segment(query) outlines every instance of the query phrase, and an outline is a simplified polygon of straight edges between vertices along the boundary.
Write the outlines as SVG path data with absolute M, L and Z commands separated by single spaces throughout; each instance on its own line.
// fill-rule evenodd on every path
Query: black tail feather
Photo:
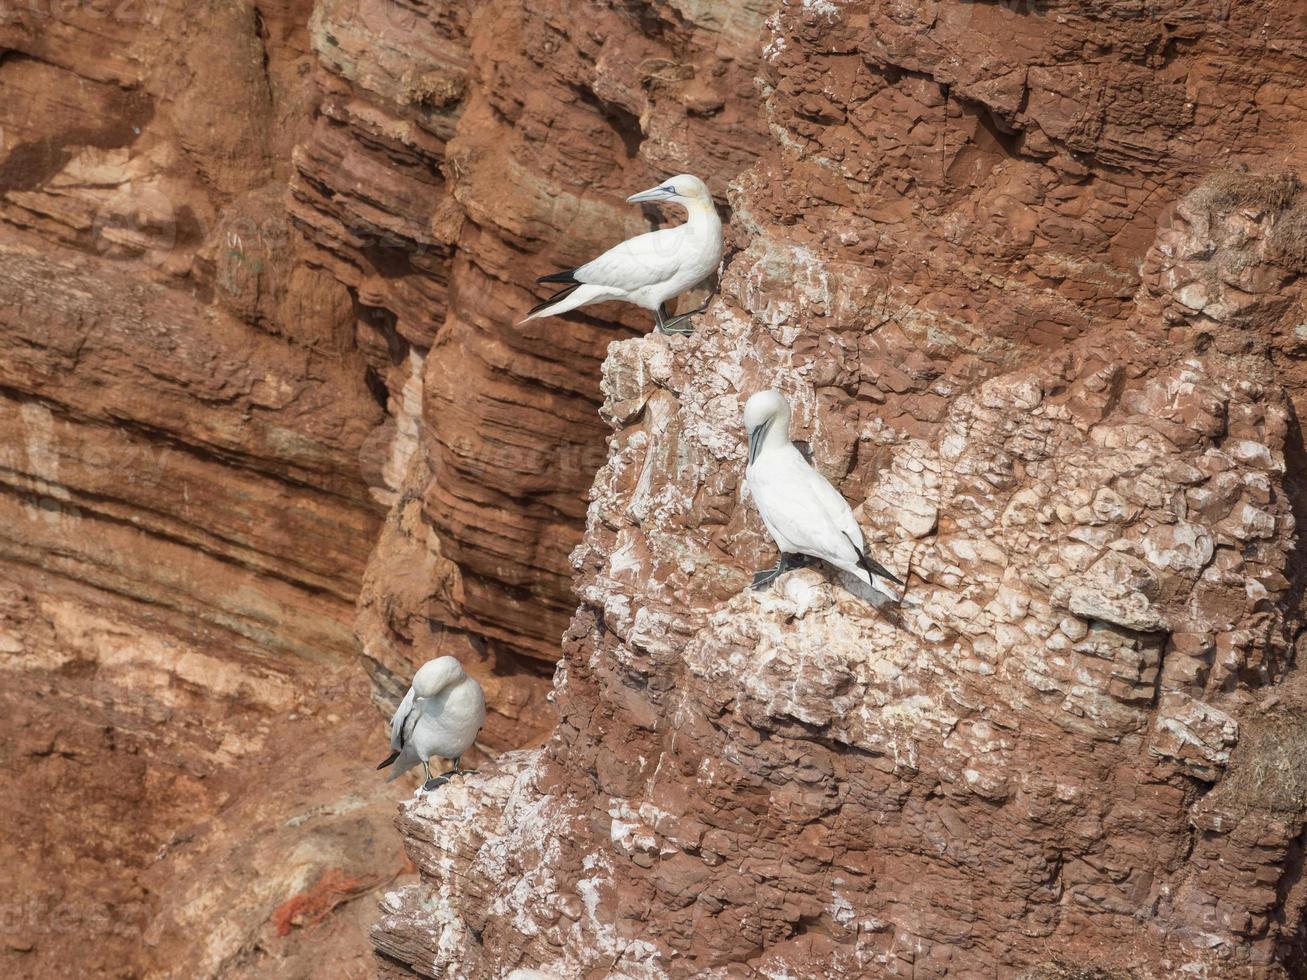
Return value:
M 537 313 L 556 302 L 566 297 L 576 289 L 581 284 L 577 283 L 573 284 L 560 291 L 533 307 L 528 312 L 528 316 Z
M 392 764 L 397 760 L 400 754 L 400 750 L 395 750 L 383 761 L 376 767 L 378 770 L 383 769 Z
M 860 565 L 871 574 L 887 579 L 897 585 L 902 586 L 904 585 L 903 581 L 896 576 L 874 559 L 864 553 L 860 557 Z
M 576 270 L 575 268 L 561 271 L 541 277 L 537 279 L 537 284 L 554 283 L 569 283 L 574 284 L 578 282 L 574 275 Z
M 851 536 L 845 533 L 845 537 L 853 544 L 859 556 L 859 565 L 870 574 L 884 578 L 900 586 L 905 585 L 902 581 L 858 546 Z

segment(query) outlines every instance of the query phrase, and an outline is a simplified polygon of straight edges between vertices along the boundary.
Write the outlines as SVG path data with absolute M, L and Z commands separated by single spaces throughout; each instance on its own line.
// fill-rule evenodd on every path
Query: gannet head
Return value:
M 749 438 L 748 464 L 752 465 L 761 451 L 765 443 L 788 439 L 791 410 L 787 399 L 777 390 L 766 390 L 753 394 L 746 403 L 744 411 L 744 422 Z
M 463 679 L 466 675 L 458 660 L 452 656 L 443 656 L 426 663 L 415 673 L 412 684 L 415 694 L 419 698 L 428 698 L 436 696 L 439 692 Z
M 627 198 L 627 203 L 654 202 L 667 202 L 678 203 L 687 207 L 693 204 L 711 204 L 712 198 L 706 184 L 696 176 L 688 174 L 682 174 L 667 179 L 660 185 L 633 195 Z

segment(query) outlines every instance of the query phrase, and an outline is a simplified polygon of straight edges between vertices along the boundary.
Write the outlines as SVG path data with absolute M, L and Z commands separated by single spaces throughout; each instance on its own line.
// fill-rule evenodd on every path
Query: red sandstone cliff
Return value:
M 303 894 L 342 903 L 395 877 L 405 860 L 385 833 L 396 791 L 384 792 L 356 752 L 376 731 L 368 684 L 356 666 L 355 597 L 383 517 L 358 463 L 384 417 L 353 339 L 353 301 L 333 279 L 297 260 L 284 205 L 292 147 L 307 136 L 317 100 L 306 27 L 310 3 L 0 3 L 0 662 L 4 670 L 0 779 L 6 892 L 0 899 L 0 972 L 10 977 L 288 975 L 320 955 L 336 959 L 341 977 L 372 972 L 354 932 L 367 922 L 366 902 L 342 906 L 336 933 L 311 939 L 291 919 Z M 278 935 L 278 911 L 288 909 L 289 935 Z
M 1299 4 L 781 4 L 760 31 L 757 77 L 767 129 L 727 189 L 732 241 L 718 300 L 691 339 L 642 337 L 609 348 L 600 413 L 613 431 L 574 561 L 578 599 L 554 685 L 561 720 L 544 748 L 510 755 L 465 785 L 404 807 L 400 825 L 423 882 L 388 894 L 375 934 L 385 976 L 489 976 L 524 967 L 552 976 L 1052 976 L 1057 962 L 1114 976 L 1276 976 L 1304 968 L 1302 856 L 1307 800 L 1303 692 L 1292 667 L 1302 610 L 1294 510 L 1300 507 L 1303 289 L 1307 195 L 1293 176 L 1307 156 L 1301 95 L 1305 9 Z M 772 554 L 742 491 L 744 397 L 774 384 L 795 400 L 797 434 L 858 509 L 878 555 L 913 575 L 904 607 L 880 612 L 809 570 L 767 595 L 744 590 Z M 674 37 L 684 70 L 639 102 L 609 73 L 636 60 L 592 56 L 593 35 L 617 45 L 610 27 L 500 10 L 495 37 L 521 39 L 508 67 L 473 56 L 468 107 L 528 75 L 540 91 L 584 65 L 593 111 L 586 149 L 602 145 L 602 110 L 615 101 L 640 119 L 635 157 L 658 161 L 669 143 L 719 173 L 692 125 L 670 139 L 659 114 L 720 75 L 694 33 L 737 8 L 722 3 L 624 8 L 626 36 Z M 498 145 L 525 174 L 539 158 L 528 122 Z M 752 127 L 744 118 L 715 121 L 723 140 Z M 458 170 L 466 186 L 483 186 L 476 158 Z
M 1303 963 L 1304 697 L 1292 666 L 1303 611 L 1294 519 L 1300 515 L 1307 198 L 1291 175 L 1307 172 L 1305 5 L 1287 0 L 1114 2 L 487 2 L 223 0 L 64 4 L 34 0 L 0 7 L 0 593 L 4 689 L 4 858 L 20 886 L 3 904 L 5 975 L 304 976 L 499 976 L 521 967 L 573 975 L 1008 976 L 1055 961 L 1145 975 L 1276 976 Z M 720 294 L 691 339 L 646 338 L 647 316 L 621 306 L 515 327 L 539 276 L 648 226 L 623 197 L 683 169 L 707 177 L 730 223 Z M 903 609 L 878 613 L 810 570 L 759 596 L 744 585 L 773 556 L 741 487 L 743 397 L 774 384 L 795 399 L 797 436 L 855 506 L 881 558 L 914 576 Z M 388 790 L 369 769 L 380 716 L 417 662 L 450 651 L 469 664 L 488 690 L 487 745 L 517 751 L 399 817 L 420 880 L 388 888 L 403 864 Z M 385 889 L 374 963 L 363 951 L 375 887 Z

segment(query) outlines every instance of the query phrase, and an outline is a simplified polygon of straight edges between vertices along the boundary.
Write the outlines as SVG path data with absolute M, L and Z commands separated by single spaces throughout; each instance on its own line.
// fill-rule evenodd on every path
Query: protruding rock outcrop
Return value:
M 768 22 L 763 79 L 772 143 L 730 189 L 734 241 L 717 302 L 691 339 L 639 338 L 609 348 L 602 413 L 615 432 L 593 488 L 585 539 L 573 555 L 579 601 L 554 684 L 560 724 L 542 750 L 514 755 L 446 795 L 405 807 L 399 823 L 424 882 L 389 895 L 374 934 L 385 976 L 479 976 L 530 967 L 546 974 L 931 976 L 1056 971 L 1053 961 L 1146 975 L 1275 976 L 1303 961 L 1302 766 L 1279 741 L 1307 707 L 1291 667 L 1301 613 L 1295 511 L 1301 448 L 1298 432 L 1301 190 L 1296 178 L 1228 168 L 1200 182 L 1201 146 L 1229 147 L 1252 164 L 1304 159 L 1307 146 L 1253 104 L 1289 64 L 1273 57 L 1253 80 L 1204 88 L 1205 67 L 1241 48 L 1246 9 L 1159 35 L 1141 21 L 980 3 L 919 7 L 872 4 L 786 4 Z M 770 593 L 748 592 L 749 575 L 773 557 L 743 490 L 742 404 L 750 392 L 776 386 L 795 403 L 795 435 L 854 504 L 876 555 L 911 579 L 904 604 L 879 611 L 818 570 L 792 572 Z M 1092 82 L 1080 57 L 1086 43 L 1098 50 Z M 1284 31 L 1299 30 L 1264 5 L 1254 5 Z
M 574 605 L 567 555 L 580 539 L 586 490 L 604 457 L 598 390 L 599 367 L 609 342 L 647 329 L 647 314 L 615 308 L 596 316 L 514 325 L 533 303 L 533 278 L 594 255 L 627 235 L 647 230 L 647 220 L 623 199 L 666 173 L 703 172 L 717 194 L 761 149 L 765 125 L 752 81 L 764 11 L 755 4 L 703 5 L 696 11 L 640 5 L 587 5 L 581 17 L 568 4 L 417 5 L 378 0 L 332 0 L 317 4 L 310 30 L 323 73 L 324 102 L 313 136 L 297 151 L 291 215 L 310 245 L 309 262 L 328 270 L 375 314 L 360 332 L 376 373 L 385 382 L 400 435 L 406 418 L 422 416 L 409 447 L 417 471 L 397 467 L 386 483 L 407 500 L 414 557 L 440 586 L 419 597 L 401 589 L 402 612 L 418 632 L 368 613 L 360 633 L 379 682 L 447 649 L 481 665 L 483 679 L 532 671 L 547 678 Z M 541 682 L 527 707 L 516 696 L 500 717 L 492 696 L 490 727 L 545 729 Z M 402 562 L 383 548 L 373 557 L 378 576 Z M 396 605 L 382 590 L 374 604 Z

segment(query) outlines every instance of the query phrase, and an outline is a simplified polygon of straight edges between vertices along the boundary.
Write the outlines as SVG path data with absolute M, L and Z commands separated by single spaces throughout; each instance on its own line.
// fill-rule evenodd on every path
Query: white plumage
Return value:
M 791 412 L 787 399 L 774 389 L 753 394 L 745 405 L 744 419 L 749 438 L 749 459 L 745 477 L 759 513 L 782 555 L 776 568 L 755 577 L 754 587 L 766 585 L 792 566 L 792 556 L 803 555 L 816 557 L 861 579 L 869 585 L 874 585 L 873 576 L 902 584 L 890 571 L 866 554 L 864 537 L 850 507 L 837 490 L 805 460 L 789 439 Z
M 618 244 L 595 259 L 576 268 L 540 278 L 539 283 L 564 283 L 568 286 L 531 310 L 523 321 L 565 313 L 588 304 L 618 299 L 652 310 L 659 332 L 689 332 L 680 326 L 692 313 L 668 319 L 665 303 L 703 281 L 717 269 L 722 253 L 722 224 L 707 187 L 698 177 L 685 174 L 671 178 L 657 187 L 631 196 L 627 202 L 653 201 L 679 204 L 687 209 L 687 221 L 681 225 L 644 234 Z
M 457 772 L 461 755 L 473 745 L 485 718 L 485 705 L 482 689 L 476 680 L 467 675 L 455 657 L 444 656 L 425 663 L 416 673 L 410 688 L 391 720 L 391 754 L 377 769 L 395 764 L 387 782 L 421 763 L 429 783 L 432 779 L 428 760 L 433 757 L 452 760 Z

